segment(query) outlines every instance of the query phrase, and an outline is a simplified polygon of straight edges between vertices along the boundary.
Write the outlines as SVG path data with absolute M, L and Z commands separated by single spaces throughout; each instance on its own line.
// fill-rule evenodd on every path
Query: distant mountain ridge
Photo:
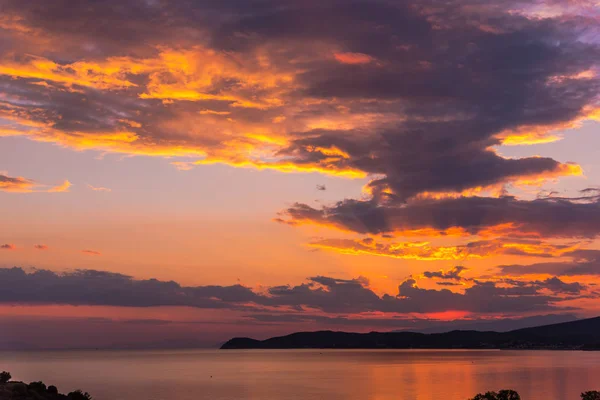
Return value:
M 461 320 L 440 322 L 440 324 L 431 324 L 431 326 L 420 328 L 413 328 L 398 330 L 394 330 L 394 332 L 412 331 L 422 333 L 443 333 L 455 330 L 466 330 L 485 331 L 504 332 L 513 331 L 519 329 L 555 324 L 574 321 L 580 319 L 572 314 L 550 314 L 548 315 L 539 315 L 528 317 L 509 319 L 487 320 L 479 320 L 467 321 Z
M 296 349 L 305 348 L 328 349 L 541 349 L 600 350 L 600 317 L 502 332 L 462 330 L 456 330 L 444 333 L 388 332 L 354 333 L 328 331 L 300 332 L 264 340 L 257 340 L 249 338 L 234 338 L 222 345 L 220 349 Z

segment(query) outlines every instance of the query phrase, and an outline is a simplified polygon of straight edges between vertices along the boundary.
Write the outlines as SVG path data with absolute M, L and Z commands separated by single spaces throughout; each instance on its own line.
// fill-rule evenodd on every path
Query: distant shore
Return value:
M 327 331 L 303 332 L 262 340 L 247 338 L 234 338 L 222 345 L 220 349 L 484 349 L 537 350 L 600 350 L 600 317 L 506 332 L 454 331 L 443 333 L 428 334 L 412 332 L 388 332 L 354 333 Z

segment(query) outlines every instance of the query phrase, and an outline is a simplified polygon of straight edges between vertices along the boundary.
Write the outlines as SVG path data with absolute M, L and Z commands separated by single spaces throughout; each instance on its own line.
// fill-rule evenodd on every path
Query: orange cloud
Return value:
M 373 62 L 374 60 L 372 57 L 366 54 L 362 53 L 344 52 L 334 53 L 334 58 L 339 62 L 343 64 L 349 64 L 354 65 L 367 64 Z
M 28 179 L 21 177 L 11 177 L 4 175 L 0 174 L 0 191 L 9 192 L 21 193 L 25 193 L 32 192 L 35 186 L 34 182 Z
M 49 193 L 53 193 L 68 192 L 70 187 L 73 185 L 67 180 L 65 180 L 62 184 L 54 187 L 48 190 Z
M 32 180 L 21 177 L 11 177 L 0 173 L 0 191 L 15 193 L 44 193 L 67 192 L 71 185 L 69 181 L 65 181 L 60 185 L 46 189 L 42 189 L 43 185 L 39 184 Z
M 29 56 L 24 59 L 15 59 L 5 58 L 0 65 L 0 74 L 14 78 L 35 79 L 51 84 L 62 85 L 72 91 L 78 91 L 77 86 L 86 87 L 103 90 L 123 90 L 136 87 L 141 99 L 181 100 L 190 101 L 213 100 L 231 102 L 235 107 L 268 108 L 281 104 L 278 87 L 284 84 L 289 87 L 294 75 L 272 69 L 266 71 L 257 54 L 255 60 L 246 60 L 243 65 L 232 55 L 197 46 L 186 50 L 177 50 L 166 48 L 158 48 L 158 54 L 153 58 L 112 57 L 99 61 L 78 61 L 66 64 L 59 64 L 41 56 Z M 143 75 L 148 77 L 149 81 L 141 88 L 130 76 Z M 232 88 L 228 89 L 218 86 L 218 83 L 226 80 L 239 82 Z M 260 98 L 242 93 L 249 90 L 253 92 L 265 91 L 264 96 Z
M 420 260 L 425 261 L 478 259 L 502 255 L 513 255 L 539 257 L 559 257 L 580 248 L 575 244 L 552 244 L 539 241 L 512 241 L 500 239 L 483 241 L 476 241 L 460 245 L 448 246 L 436 246 L 427 241 L 419 242 L 380 243 L 371 238 L 361 240 L 339 239 L 325 239 L 309 243 L 311 247 L 353 255 L 370 255 L 404 259 Z
M 49 248 L 50 247 L 44 244 L 36 244 L 35 246 L 34 244 L 34 248 L 38 250 L 48 250 Z
M 12 244 L 2 244 L 4 245 L 0 245 L 0 250 L 14 250 L 16 249 L 16 245 Z
M 591 106 L 585 108 L 582 115 L 573 120 L 552 125 L 524 126 L 514 129 L 504 131 L 497 135 L 503 145 L 511 146 L 520 145 L 529 145 L 549 143 L 561 140 L 562 138 L 561 131 L 580 128 L 583 122 L 588 121 L 600 121 L 600 108 Z M 583 74 L 582 76 L 593 78 L 596 75 Z

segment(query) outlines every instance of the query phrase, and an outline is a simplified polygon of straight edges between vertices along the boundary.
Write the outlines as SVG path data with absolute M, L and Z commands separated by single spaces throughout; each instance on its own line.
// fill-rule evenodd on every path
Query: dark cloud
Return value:
M 439 271 L 431 272 L 427 271 L 422 274 L 427 278 L 436 278 L 448 280 L 454 280 L 459 281 L 464 278 L 460 275 L 464 271 L 468 269 L 463 266 L 456 266 L 451 269 L 447 271 Z
M 531 274 L 547 274 L 561 276 L 571 276 L 600 275 L 600 250 L 577 250 L 564 254 L 572 260 L 568 261 L 561 261 L 538 263 L 527 265 L 504 265 L 497 267 L 502 274 L 519 276 Z
M 0 245 L 0 250 L 15 250 L 16 248 L 17 247 L 13 244 L 2 244 L 4 245 Z
M 1 0 L 0 5 L 8 18 L 3 30 L 10 34 L 0 52 L 8 66 L 1 83 L 11 107 L 19 106 L 22 118 L 48 124 L 53 130 L 26 131 L 28 135 L 44 135 L 44 139 L 78 147 L 77 138 L 84 136 L 88 147 L 130 153 L 167 155 L 207 155 L 213 162 L 338 173 L 360 173 L 377 177 L 369 185 L 378 203 L 383 192 L 402 201 L 426 192 L 456 192 L 520 181 L 579 173 L 577 167 L 545 157 L 504 158 L 491 148 L 505 141 L 541 141 L 553 128 L 570 126 L 597 107 L 600 79 L 588 72 L 599 66 L 600 46 L 586 38 L 595 31 L 590 18 L 569 9 L 569 17 L 533 18 L 515 11 L 527 5 L 517 1 L 487 2 L 468 0 L 443 2 L 399 0 L 332 0 L 282 3 L 271 0 L 184 1 L 179 2 L 132 0 L 117 2 L 83 1 L 74 6 L 66 0 L 54 2 Z M 246 137 L 250 123 L 278 140 L 263 141 Z M 123 132 L 128 122 L 135 121 L 126 138 L 105 137 L 108 133 Z M 267 157 L 248 160 L 248 145 Z M 35 57 L 45 57 L 53 67 L 40 70 Z
M 186 306 L 199 308 L 248 310 L 266 308 L 298 310 L 320 310 L 325 313 L 348 314 L 379 312 L 404 314 L 415 313 L 431 313 L 449 311 L 462 311 L 487 314 L 533 312 L 569 309 L 560 305 L 562 299 L 558 294 L 579 294 L 585 287 L 565 283 L 557 279 L 543 281 L 511 283 L 507 281 L 501 283 L 476 281 L 462 293 L 455 292 L 445 289 L 439 290 L 420 288 L 415 279 L 409 278 L 400 285 L 397 294 L 380 296 L 370 288 L 368 280 L 361 278 L 347 280 L 321 276 L 309 278 L 306 283 L 294 286 L 276 286 L 268 288 L 267 293 L 258 293 L 243 285 L 185 287 L 173 282 L 164 282 L 153 279 L 137 280 L 124 275 L 100 271 L 84 270 L 60 274 L 45 270 L 37 270 L 28 274 L 20 268 L 0 269 L 0 276 L 4 288 L 0 294 L 0 303 L 37 304 L 99 305 L 137 307 L 170 306 Z M 543 288 L 548 294 L 540 293 Z
M 491 228 L 502 226 L 506 235 L 521 236 L 526 235 L 548 237 L 596 237 L 600 232 L 600 203 L 595 195 L 586 202 L 563 199 L 546 198 L 529 201 L 506 196 L 501 198 L 467 197 L 451 198 L 439 200 L 429 199 L 418 199 L 407 203 L 391 201 L 381 204 L 374 201 L 345 200 L 332 206 L 316 209 L 305 204 L 296 204 L 283 212 L 280 221 L 290 223 L 313 222 L 356 232 L 376 234 L 424 229 L 431 229 L 442 232 L 454 228 L 459 228 L 470 234 L 476 234 Z
M 553 277 L 545 280 L 541 282 L 535 282 L 534 284 L 540 286 L 538 287 L 544 288 L 556 293 L 580 294 L 587 286 L 581 284 L 577 282 L 570 283 L 566 283 L 562 281 L 557 277 Z
M 365 14 L 375 19 L 380 16 L 379 29 L 373 29 L 369 48 L 362 46 L 363 41 L 352 39 L 356 24 L 342 24 L 338 31 L 350 35 L 347 50 L 375 55 L 382 63 L 364 66 L 329 64 L 319 71 L 306 71 L 304 78 L 310 95 L 326 98 L 373 99 L 397 102 L 395 112 L 402 122 L 390 121 L 373 130 L 305 132 L 282 152 L 300 163 L 309 163 L 328 155 L 314 149 L 335 147 L 345 151 L 350 157 L 337 161 L 342 165 L 386 176 L 369 184 L 375 192 L 390 188 L 402 200 L 423 192 L 459 192 L 470 188 L 494 185 L 523 177 L 558 173 L 567 167 L 550 158 L 505 159 L 489 148 L 501 142 L 501 133 L 521 128 L 541 126 L 547 130 L 554 125 L 573 120 L 597 99 L 598 83 L 597 79 L 552 79 L 556 77 L 570 76 L 597 65 L 599 51 L 596 45 L 581 42 L 574 24 L 532 20 L 505 14 L 488 22 L 499 30 L 495 33 L 462 22 L 475 15 L 464 15 L 462 8 L 447 8 L 447 26 L 434 29 L 425 15 L 414 13 L 378 3 Z M 395 12 L 416 23 L 421 20 L 423 28 L 404 31 L 405 24 L 392 23 L 387 18 Z M 371 19 L 360 16 L 356 21 L 359 26 L 369 26 Z M 574 61 L 569 55 L 578 53 Z
M 70 273 L 60 274 L 45 270 L 37 270 L 29 274 L 20 268 L 0 269 L 0 280 L 3 286 L 0 296 L 1 303 L 97 305 L 141 307 L 164 306 L 187 306 L 205 308 L 221 308 L 238 303 L 251 302 L 261 298 L 249 289 L 239 285 L 225 286 L 182 287 L 174 282 L 164 282 L 152 279 L 148 280 L 136 280 L 121 274 L 90 270 L 81 270 Z

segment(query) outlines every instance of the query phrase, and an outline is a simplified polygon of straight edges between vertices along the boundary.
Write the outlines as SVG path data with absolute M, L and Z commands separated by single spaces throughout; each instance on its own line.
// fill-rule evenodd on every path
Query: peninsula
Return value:
M 303 332 L 262 340 L 247 338 L 234 338 L 223 344 L 220 349 L 381 349 L 524 349 L 567 350 L 600 350 L 600 317 L 569 322 L 503 332 L 481 331 L 465 331 L 457 330 L 444 333 L 429 334 L 413 332 L 387 332 L 353 333 L 329 331 Z

